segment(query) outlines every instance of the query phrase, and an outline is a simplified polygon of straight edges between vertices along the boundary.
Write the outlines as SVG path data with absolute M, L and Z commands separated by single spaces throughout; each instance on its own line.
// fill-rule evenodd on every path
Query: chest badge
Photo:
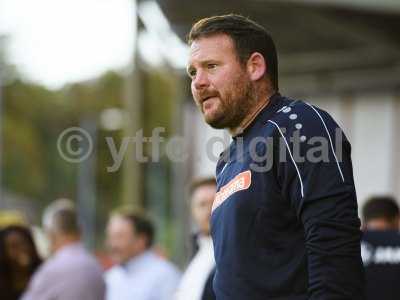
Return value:
M 249 188 L 251 184 L 251 172 L 252 171 L 248 170 L 238 174 L 218 191 L 216 194 L 213 204 L 212 208 L 212 212 L 214 210 L 220 205 L 228 198 L 235 193 L 239 191 L 245 190 Z

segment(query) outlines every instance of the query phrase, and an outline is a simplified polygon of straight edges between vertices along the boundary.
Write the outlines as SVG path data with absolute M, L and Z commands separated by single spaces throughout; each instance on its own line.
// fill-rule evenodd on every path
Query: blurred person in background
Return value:
M 393 197 L 387 196 L 376 196 L 368 199 L 364 205 L 362 210 L 363 226 L 363 230 L 382 231 L 393 231 L 397 232 L 399 230 L 400 220 L 400 214 L 399 207 L 396 201 Z
M 30 282 L 28 290 L 23 296 L 22 300 L 69 300 L 73 299 L 96 300 L 100 300 L 104 299 L 105 293 L 105 284 L 102 275 L 102 270 L 94 257 L 85 249 L 80 240 L 80 230 L 76 211 L 73 202 L 67 199 L 59 199 L 52 203 L 45 211 L 43 217 L 43 225 L 50 241 L 50 246 L 52 255 L 38 270 Z
M 0 229 L 6 227 L 10 225 L 20 225 L 24 227 L 29 228 L 35 245 L 39 256 L 43 259 L 49 256 L 49 249 L 48 240 L 42 228 L 32 223 L 23 211 L 19 210 L 11 209 L 7 209 L 5 210 L 0 210 Z
M 366 292 L 368 300 L 395 300 L 400 299 L 400 286 L 399 282 L 400 276 L 400 239 L 399 228 L 400 212 L 399 207 L 395 199 L 389 196 L 373 196 L 364 205 L 362 210 L 363 226 L 364 232 L 362 242 L 362 255 L 366 276 Z
M 192 218 L 199 231 L 195 234 L 196 252 L 184 273 L 176 294 L 176 300 L 215 300 L 215 295 L 212 288 L 212 283 L 215 267 L 215 263 L 212 240 L 210 234 L 210 222 L 211 210 L 216 191 L 216 185 L 215 178 L 206 178 L 193 182 L 191 189 L 191 199 L 190 203 Z
M 107 240 L 107 244 L 111 257 L 116 265 L 106 272 L 105 277 L 107 289 L 106 300 L 171 300 L 179 282 L 180 277 L 180 273 L 174 265 L 157 255 L 152 249 L 154 237 L 154 228 L 152 223 L 142 214 L 135 212 L 120 212 L 111 214 L 106 230 Z
M 31 232 L 27 227 L 20 225 L 10 225 L 0 230 L 0 299 L 5 300 L 18 300 L 28 285 L 30 278 L 41 263 L 41 259 L 38 254 Z

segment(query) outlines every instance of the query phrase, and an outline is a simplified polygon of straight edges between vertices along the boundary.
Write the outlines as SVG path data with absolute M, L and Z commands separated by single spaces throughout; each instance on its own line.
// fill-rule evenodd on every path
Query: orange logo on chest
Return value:
M 242 172 L 237 175 L 217 192 L 213 203 L 212 210 L 213 211 L 214 210 L 220 205 L 228 198 L 235 193 L 239 191 L 245 190 L 249 188 L 251 184 L 251 172 L 252 171 L 249 170 Z

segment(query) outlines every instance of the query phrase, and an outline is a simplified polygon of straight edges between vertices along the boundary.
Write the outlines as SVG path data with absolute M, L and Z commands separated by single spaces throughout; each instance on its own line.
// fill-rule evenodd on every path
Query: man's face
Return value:
M 191 90 L 196 104 L 203 114 L 206 122 L 214 128 L 234 128 L 238 127 L 251 108 L 255 105 L 254 89 L 245 67 L 240 64 L 233 42 L 230 37 L 224 34 L 216 34 L 208 37 L 203 37 L 196 40 L 191 44 L 190 56 L 187 71 L 192 80 L 191 85 Z
M 201 233 L 205 235 L 209 235 L 210 228 L 209 221 L 210 223 L 211 210 L 215 195 L 216 191 L 216 186 L 211 184 L 200 186 L 193 192 L 191 201 L 191 205 L 192 215 L 194 220 L 199 227 Z
M 145 248 L 145 242 L 143 237 L 135 234 L 134 229 L 130 221 L 122 217 L 118 216 L 112 216 L 108 224 L 106 232 L 107 236 L 107 244 L 111 257 L 115 262 L 120 264 L 126 262 L 135 256 L 141 253 Z
M 392 220 L 388 220 L 385 218 L 375 218 L 368 221 L 363 227 L 367 230 L 380 231 L 393 230 L 399 230 L 400 226 L 400 219 L 397 217 Z

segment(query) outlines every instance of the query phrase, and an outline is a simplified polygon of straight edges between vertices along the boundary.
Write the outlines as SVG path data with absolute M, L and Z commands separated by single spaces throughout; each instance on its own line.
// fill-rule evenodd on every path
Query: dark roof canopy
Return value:
M 371 68 L 389 66 L 400 62 L 400 35 L 397 31 L 400 27 L 400 4 L 398 10 L 391 11 L 387 9 L 364 9 L 343 5 L 344 1 L 336 1 L 341 5 L 335 5 L 335 1 L 328 1 L 330 5 L 322 5 L 323 1 L 305 1 L 229 0 L 206 0 L 198 1 L 176 0 L 157 0 L 170 22 L 174 31 L 184 40 L 192 24 L 198 19 L 209 16 L 230 13 L 237 13 L 247 16 L 261 24 L 270 31 L 276 42 L 280 58 L 280 69 L 281 75 L 285 73 L 318 71 L 335 68 L 340 69 Z

